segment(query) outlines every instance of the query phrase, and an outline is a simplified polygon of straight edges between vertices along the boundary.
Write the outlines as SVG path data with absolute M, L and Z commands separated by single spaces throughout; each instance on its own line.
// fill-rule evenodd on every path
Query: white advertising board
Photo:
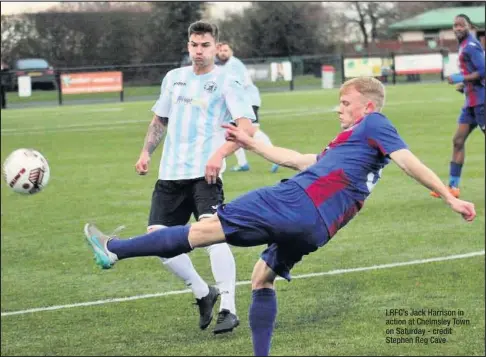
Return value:
M 397 75 L 415 74 L 436 73 L 441 73 L 443 65 L 442 56 L 440 53 L 435 53 L 431 54 L 405 55 L 397 55 L 395 58 L 395 70 Z
M 373 57 L 371 58 L 346 58 L 344 61 L 345 77 L 350 78 L 362 76 L 369 76 L 376 77 L 381 76 L 382 69 L 383 65 L 383 59 L 378 57 Z
M 32 93 L 31 77 L 29 76 L 19 76 L 18 79 L 18 93 L 19 97 L 30 97 Z
M 281 80 L 288 81 L 292 80 L 292 67 L 290 62 L 288 61 L 284 61 L 286 62 L 275 62 L 271 63 L 271 81 L 273 82 Z

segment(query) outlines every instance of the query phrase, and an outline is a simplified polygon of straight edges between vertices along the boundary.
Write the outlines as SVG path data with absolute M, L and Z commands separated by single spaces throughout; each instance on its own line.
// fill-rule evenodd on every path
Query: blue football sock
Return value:
M 158 256 L 166 258 L 174 257 L 183 253 L 190 252 L 192 249 L 189 243 L 188 238 L 190 226 L 175 226 L 157 230 L 147 234 L 130 239 L 114 239 L 109 241 L 107 246 L 108 250 L 117 255 L 119 259 L 123 259 L 135 257 L 150 256 Z
M 450 162 L 450 166 L 449 185 L 450 187 L 454 187 L 458 188 L 459 186 L 462 168 L 463 165 L 454 162 Z
M 270 351 L 272 337 L 277 311 L 277 303 L 275 291 L 272 289 L 264 288 L 253 291 L 251 305 L 249 311 L 249 322 L 252 333 L 253 348 L 255 356 L 268 356 Z

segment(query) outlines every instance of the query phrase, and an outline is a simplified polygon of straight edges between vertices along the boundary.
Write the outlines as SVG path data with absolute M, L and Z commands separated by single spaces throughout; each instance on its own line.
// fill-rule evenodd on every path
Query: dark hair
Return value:
M 474 28 L 475 26 L 471 21 L 469 17 L 465 14 L 459 14 L 457 15 L 456 16 L 456 17 L 460 17 L 464 19 L 470 26 Z
M 231 44 L 227 41 L 221 41 L 220 40 L 219 45 L 228 45 L 226 46 L 230 47 L 230 49 L 232 48 Z
M 188 37 L 189 39 L 192 34 L 200 34 L 202 35 L 206 33 L 210 33 L 215 40 L 215 42 L 219 42 L 219 31 L 217 25 L 208 22 L 202 21 L 196 21 L 189 26 L 188 31 Z

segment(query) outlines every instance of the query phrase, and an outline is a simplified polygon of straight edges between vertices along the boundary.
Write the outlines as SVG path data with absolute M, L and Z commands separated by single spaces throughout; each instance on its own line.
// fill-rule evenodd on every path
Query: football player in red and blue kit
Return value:
M 479 42 L 470 31 L 472 25 L 468 15 L 460 14 L 455 17 L 453 27 L 454 32 L 459 43 L 459 60 L 460 73 L 454 74 L 448 77 L 449 84 L 463 84 L 461 91 L 465 94 L 465 102 L 458 119 L 458 126 L 455 134 L 453 138 L 453 150 L 452 159 L 450 163 L 449 186 L 450 193 L 459 198 L 460 192 L 459 186 L 465 157 L 465 143 L 470 133 L 478 126 L 485 133 L 485 59 L 484 50 Z M 437 192 L 432 191 L 431 196 L 439 198 L 440 196 Z
M 277 304 L 274 283 L 278 275 L 290 280 L 290 270 L 301 259 L 324 245 L 358 213 L 380 178 L 384 167 L 392 160 L 405 172 L 424 186 L 439 193 L 452 210 L 462 215 L 466 221 L 473 221 L 476 215 L 474 205 L 453 196 L 439 178 L 410 151 L 391 122 L 381 112 L 385 96 L 385 88 L 381 82 L 372 77 L 360 77 L 345 82 L 340 91 L 339 119 L 342 131 L 328 144 L 320 154 L 301 154 L 295 151 L 268 145 L 249 136 L 239 127 L 225 124 L 226 138 L 274 163 L 301 171 L 298 174 L 273 186 L 258 189 L 243 195 L 229 203 L 218 207 L 217 215 L 191 225 L 170 227 L 130 239 L 121 239 L 103 234 L 92 224 L 85 225 L 85 235 L 99 265 L 104 268 L 110 268 L 119 260 L 136 257 L 149 256 L 171 257 L 189 252 L 195 248 L 223 242 L 242 247 L 268 245 L 255 265 L 252 276 L 252 298 L 249 310 L 249 318 L 254 354 L 258 356 L 269 355 L 277 310 Z

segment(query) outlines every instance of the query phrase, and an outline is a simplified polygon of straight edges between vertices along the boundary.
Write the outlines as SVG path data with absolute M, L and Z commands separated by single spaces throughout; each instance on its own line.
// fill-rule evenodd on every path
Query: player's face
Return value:
M 214 58 L 216 54 L 216 45 L 214 37 L 209 33 L 202 34 L 192 34 L 189 39 L 188 46 L 188 51 L 194 66 L 202 68 L 212 65 L 214 62 Z
M 349 88 L 342 93 L 341 92 L 340 100 L 339 109 L 338 111 L 341 129 L 345 130 L 351 127 L 354 123 L 365 115 L 373 111 L 373 103 L 368 100 L 360 93 L 356 89 L 352 88 Z
M 225 62 L 228 61 L 232 54 L 232 52 L 229 46 L 225 44 L 224 45 L 220 45 L 218 51 L 218 55 L 217 53 L 218 58 L 221 62 Z
M 462 17 L 455 17 L 453 26 L 453 30 L 456 37 L 459 41 L 460 41 L 465 38 L 468 34 L 469 30 L 469 25 L 466 20 Z

